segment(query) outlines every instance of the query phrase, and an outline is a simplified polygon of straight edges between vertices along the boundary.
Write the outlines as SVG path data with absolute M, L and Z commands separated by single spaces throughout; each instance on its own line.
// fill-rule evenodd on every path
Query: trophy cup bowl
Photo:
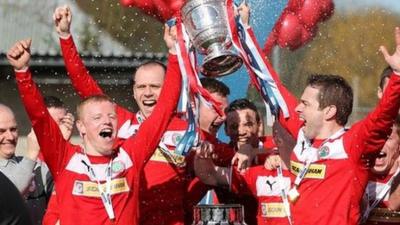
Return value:
M 241 67 L 243 62 L 241 58 L 230 49 L 231 45 L 231 41 L 228 35 L 228 27 L 227 16 L 225 10 L 225 2 L 221 0 L 188 0 L 182 8 L 182 19 L 193 45 L 203 55 L 205 55 L 200 71 L 206 76 L 213 77 L 217 77 L 227 75 L 234 72 Z
M 218 204 L 216 205 L 198 205 L 193 208 L 194 215 L 194 219 L 192 225 L 246 225 L 244 218 L 244 210 L 242 205 L 236 204 Z

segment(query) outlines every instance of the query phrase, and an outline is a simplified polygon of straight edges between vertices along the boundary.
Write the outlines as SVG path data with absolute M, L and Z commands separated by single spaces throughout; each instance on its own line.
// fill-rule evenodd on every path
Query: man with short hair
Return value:
M 289 194 L 293 204 L 293 216 L 295 223 L 304 224 L 357 224 L 360 214 L 359 203 L 365 186 L 366 174 L 360 159 L 362 154 L 375 151 L 381 148 L 387 139 L 391 127 L 399 109 L 400 97 L 400 78 L 394 72 L 386 91 L 375 110 L 364 119 L 355 124 L 349 129 L 344 128 L 351 113 L 353 100 L 352 89 L 342 77 L 331 75 L 315 75 L 311 76 L 297 106 L 293 104 L 294 100 L 279 82 L 276 82 L 287 103 L 291 112 L 289 120 L 280 116 L 279 120 L 298 141 L 294 148 L 291 159 L 291 172 L 297 178 Z M 388 63 L 400 73 L 400 51 L 390 56 L 385 48 L 380 47 Z M 396 28 L 395 36 L 397 45 L 400 46 L 400 30 Z M 278 80 L 276 74 L 274 78 Z
M 186 170 L 187 164 L 184 156 L 179 155 L 174 152 L 176 146 L 183 135 L 187 127 L 186 121 L 182 120 L 178 115 L 174 114 L 165 133 L 159 146 L 157 146 L 154 153 L 145 166 L 144 171 L 141 175 L 140 199 L 140 224 L 153 224 L 161 221 L 165 224 L 183 224 L 183 199 L 186 186 Z M 166 77 L 166 68 L 162 63 L 155 61 L 150 61 L 144 63 L 138 67 L 132 77 L 132 82 L 133 97 L 139 108 L 138 112 L 134 113 L 117 105 L 118 129 L 117 137 L 121 143 L 131 136 L 135 135 L 140 126 L 153 112 L 156 104 L 159 100 L 160 92 Z M 96 94 L 103 94 L 102 90 L 92 77 L 84 65 L 75 46 L 69 29 L 72 17 L 71 10 L 67 7 L 59 7 L 55 10 L 54 17 L 57 31 L 60 37 L 60 44 L 67 70 L 73 86 L 81 98 Z M 178 65 L 178 61 L 175 55 L 174 40 L 175 28 L 166 27 L 164 38 L 170 53 L 168 66 L 174 65 Z
M 268 170 L 261 166 L 252 166 L 242 173 L 227 167 L 221 167 L 214 164 L 212 160 L 208 157 L 200 156 L 205 149 L 201 149 L 195 160 L 195 170 L 198 177 L 208 185 L 219 186 L 217 190 L 218 197 L 220 201 L 226 204 L 240 204 L 244 206 L 244 213 L 246 224 L 288 224 L 285 211 L 280 194 L 281 193 L 280 184 L 276 183 L 282 179 L 287 191 L 290 186 L 289 171 L 283 171 L 282 178 L 277 174 L 277 170 Z M 231 140 L 230 144 L 236 148 L 241 145 L 248 144 L 252 145 L 254 149 L 265 144 L 265 137 L 259 137 L 259 128 L 261 120 L 255 105 L 246 99 L 237 99 L 230 104 L 226 110 L 227 118 L 225 124 L 225 131 Z M 211 145 L 208 147 L 214 150 L 214 146 Z M 230 189 L 229 193 L 226 189 Z
M 218 115 L 216 111 L 205 104 L 200 104 L 199 109 L 199 124 L 201 131 L 201 135 L 206 139 L 212 139 L 210 141 L 215 141 L 216 136 L 219 129 L 225 121 L 226 117 Z M 228 96 L 230 93 L 230 89 L 222 82 L 213 78 L 201 78 L 200 81 L 202 85 L 210 94 L 213 98 L 221 104 L 221 109 L 223 112 L 228 105 Z
M 364 193 L 362 206 L 363 210 L 362 215 L 362 222 L 366 222 L 371 212 L 376 208 L 384 208 L 393 211 L 398 211 L 400 208 L 400 187 L 399 183 L 400 157 L 400 116 L 398 116 L 392 129 L 392 132 L 382 149 L 378 152 L 372 154 L 368 157 L 371 164 L 370 167 L 370 171 L 368 179 L 368 184 Z
M 33 83 L 28 64 L 30 57 L 30 39 L 16 43 L 7 54 L 10 64 L 15 68 L 18 87 L 24 104 L 30 118 L 46 163 L 47 163 L 54 178 L 57 192 L 57 202 L 60 208 L 60 224 L 137 224 L 138 212 L 139 176 L 145 164 L 153 154 L 165 130 L 177 104 L 181 85 L 181 79 L 178 66 L 172 64 L 168 69 L 165 87 L 160 96 L 160 101 L 166 104 L 158 104 L 153 113 L 142 125 L 136 135 L 129 138 L 123 143 L 116 145 L 117 127 L 117 108 L 110 98 L 103 95 L 95 95 L 87 98 L 80 103 L 77 108 L 78 119 L 77 128 L 83 140 L 83 146 L 73 145 L 65 141 L 58 126 L 46 110 L 45 105 L 36 85 Z M 167 92 L 167 88 L 173 90 Z
M 398 176 L 400 157 L 400 116 L 398 115 L 393 125 L 391 134 L 380 151 L 367 155 L 368 162 L 370 169 L 367 186 L 364 193 L 362 207 L 363 209 L 361 221 L 365 222 L 373 209 L 376 207 L 387 208 L 395 211 L 400 209 L 400 188 Z M 381 73 L 377 95 L 379 99 L 381 99 L 393 72 L 393 71 L 389 65 Z
M 36 163 L 35 162 L 36 158 L 30 158 L 28 153 L 28 157 L 15 156 L 16 147 L 19 136 L 17 124 L 14 113 L 9 107 L 5 105 L 0 103 L 0 170 L 17 188 L 22 195 L 26 195 L 29 191 L 29 187 L 34 176 L 33 171 Z

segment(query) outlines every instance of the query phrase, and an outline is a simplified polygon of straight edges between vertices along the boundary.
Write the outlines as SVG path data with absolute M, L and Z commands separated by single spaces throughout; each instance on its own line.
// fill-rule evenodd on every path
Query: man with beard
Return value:
M 28 64 L 30 57 L 30 40 L 24 40 L 16 43 L 7 53 L 7 58 L 15 70 L 18 87 L 25 107 L 32 124 L 45 160 L 54 178 L 57 192 L 57 201 L 59 209 L 60 224 L 138 224 L 137 218 L 138 214 L 139 176 L 145 164 L 153 154 L 170 120 L 178 101 L 181 84 L 181 79 L 178 64 L 171 63 L 168 69 L 164 88 L 160 95 L 160 99 L 164 104 L 159 104 L 155 107 L 154 112 L 142 125 L 136 135 L 129 138 L 123 143 L 116 145 L 117 129 L 117 113 L 118 109 L 111 99 L 103 95 L 95 95 L 87 98 L 80 103 L 77 108 L 77 128 L 83 140 L 83 146 L 72 145 L 64 139 L 57 124 L 51 117 L 37 88 L 32 79 Z

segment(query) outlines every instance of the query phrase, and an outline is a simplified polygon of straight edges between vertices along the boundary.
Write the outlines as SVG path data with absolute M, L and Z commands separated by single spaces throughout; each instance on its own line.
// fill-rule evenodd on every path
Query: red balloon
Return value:
M 314 36 L 315 38 L 316 30 L 317 32 L 317 27 L 316 27 L 313 29 L 308 29 L 304 27 L 303 26 L 301 33 L 302 31 L 301 40 L 301 45 L 303 45 L 310 41 Z
M 301 9 L 298 12 L 299 19 L 301 20 L 302 24 L 303 24 L 309 28 L 313 27 L 318 23 L 322 16 L 321 7 L 318 0 L 305 0 L 303 5 Z
M 301 30 L 301 26 L 297 16 L 292 13 L 287 13 L 283 18 L 281 24 L 277 41 L 280 47 L 285 47 L 294 48 L 298 47 L 301 43 L 301 37 L 302 33 Z
M 288 10 L 295 13 L 300 9 L 303 4 L 304 0 L 289 0 L 286 8 Z
M 121 4 L 124 6 L 136 7 L 140 9 L 145 13 L 156 18 L 162 22 L 165 22 L 172 17 L 178 12 L 185 1 L 183 0 L 120 0 Z
M 330 18 L 332 15 L 334 11 L 334 4 L 332 0 L 320 0 L 320 5 L 322 14 L 321 21 L 324 21 Z

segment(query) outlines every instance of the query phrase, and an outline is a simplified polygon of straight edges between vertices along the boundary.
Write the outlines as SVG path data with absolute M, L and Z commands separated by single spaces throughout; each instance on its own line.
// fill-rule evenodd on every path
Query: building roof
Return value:
M 134 57 L 142 55 L 146 53 L 134 53 L 115 40 L 106 32 L 97 26 L 95 21 L 81 10 L 79 8 L 73 0 L 43 0 L 39 1 L 21 0 L 17 1 L 9 0 L 4 0 L 0 2 L 0 14 L 2 18 L 0 21 L 0 32 L 1 36 L 0 47 L 0 53 L 5 53 L 16 41 L 21 39 L 32 38 L 32 44 L 31 51 L 33 55 L 42 56 L 56 56 L 60 54 L 59 42 L 52 17 L 54 10 L 57 6 L 68 4 L 71 8 L 73 15 L 71 30 L 78 48 L 82 54 L 87 55 L 103 57 Z M 83 40 L 96 47 L 86 47 L 87 51 L 83 50 Z

